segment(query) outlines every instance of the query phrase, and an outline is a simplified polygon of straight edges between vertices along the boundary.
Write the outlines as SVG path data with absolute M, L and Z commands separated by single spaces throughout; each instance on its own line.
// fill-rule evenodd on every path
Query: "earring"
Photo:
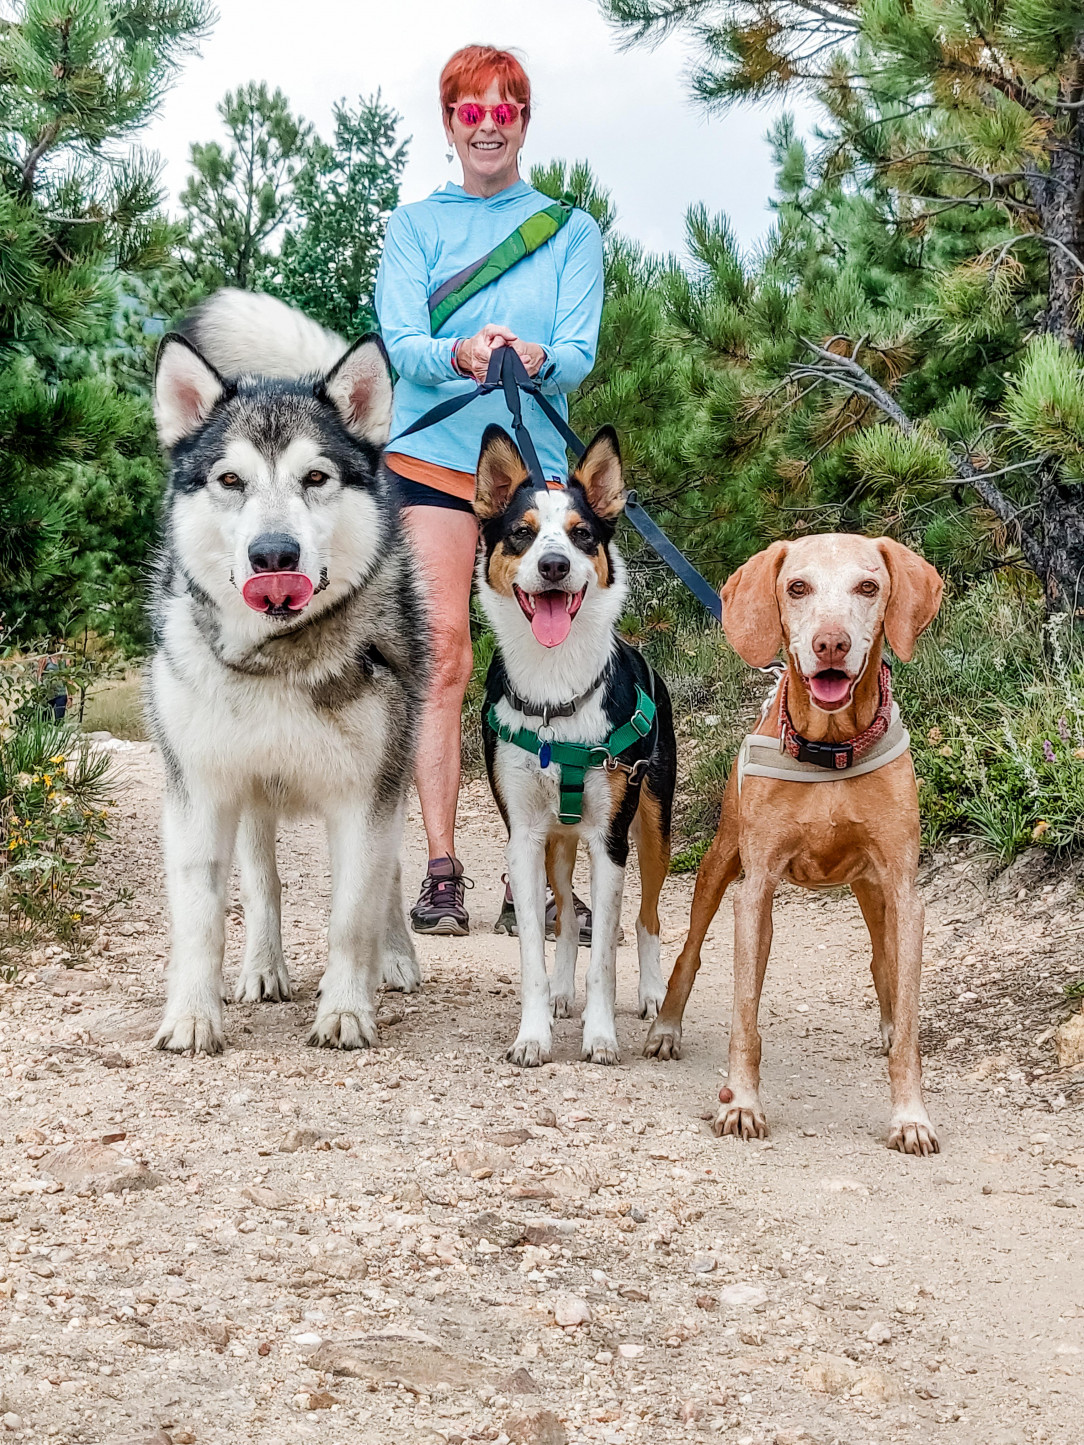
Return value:
M 454 159 L 454 154 L 452 150 L 448 150 L 446 154 L 446 160 L 448 164 L 452 163 Z

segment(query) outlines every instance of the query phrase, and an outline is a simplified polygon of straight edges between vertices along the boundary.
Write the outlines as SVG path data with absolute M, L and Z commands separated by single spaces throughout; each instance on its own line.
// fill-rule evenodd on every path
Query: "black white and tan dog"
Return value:
M 348 345 L 273 298 L 227 291 L 210 298 L 181 334 L 166 336 L 159 353 L 155 389 L 156 423 L 173 467 L 152 603 L 157 640 L 148 693 L 150 719 L 168 771 L 163 838 L 173 931 L 166 1011 L 154 1043 L 161 1049 L 213 1053 L 222 1050 L 224 917 L 236 836 L 246 927 L 245 953 L 234 997 L 244 1001 L 289 999 L 291 986 L 282 947 L 275 833 L 280 815 L 314 811 L 327 821 L 332 893 L 327 962 L 310 1043 L 347 1048 L 374 1044 L 376 986 L 416 989 L 420 974 L 402 911 L 398 864 L 405 795 L 412 775 L 415 726 L 425 688 L 424 626 L 416 579 L 380 454 L 390 425 L 392 385 L 384 350 L 374 337 Z
M 520 1066 L 539 1065 L 551 1057 L 552 1017 L 567 1017 L 573 1005 L 579 929 L 573 905 L 572 876 L 578 843 L 585 842 L 591 860 L 593 928 L 583 1018 L 582 1058 L 605 1065 L 619 1060 L 615 1020 L 616 952 L 629 839 L 636 843 L 641 877 L 641 905 L 637 926 L 640 1016 L 654 1019 L 665 992 L 660 967 L 658 899 L 669 866 L 671 813 L 677 765 L 671 703 L 662 681 L 636 650 L 618 638 L 616 628 L 626 596 L 625 568 L 612 539 L 625 498 L 616 434 L 608 427 L 595 437 L 566 486 L 534 484 L 515 444 L 500 427 L 489 427 L 482 440 L 475 505 L 484 541 L 477 575 L 481 600 L 499 646 L 487 679 L 483 732 L 490 783 L 509 833 L 508 864 L 519 930 L 522 978 L 522 1025 L 507 1057 Z M 547 876 L 557 901 L 556 963 L 552 982 L 547 975 L 545 957 L 545 896 Z

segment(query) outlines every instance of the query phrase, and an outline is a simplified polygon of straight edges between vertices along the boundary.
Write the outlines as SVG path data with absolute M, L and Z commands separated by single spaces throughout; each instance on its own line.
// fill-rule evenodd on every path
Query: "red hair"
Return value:
M 525 119 L 529 117 L 531 89 L 528 77 L 521 63 L 513 53 L 482 45 L 470 45 L 458 50 L 447 62 L 441 73 L 439 84 L 440 100 L 444 114 L 464 95 L 483 96 L 495 81 L 498 85 L 502 96 L 523 106 Z

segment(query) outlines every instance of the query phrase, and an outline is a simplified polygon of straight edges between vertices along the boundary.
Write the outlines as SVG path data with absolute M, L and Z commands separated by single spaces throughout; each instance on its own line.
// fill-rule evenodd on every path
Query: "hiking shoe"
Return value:
M 447 855 L 442 859 L 430 860 L 417 902 L 410 912 L 411 926 L 414 932 L 422 934 L 464 936 L 469 935 L 469 916 L 464 905 L 464 889 L 474 886 L 473 881 L 464 876 L 462 862 Z
M 500 915 L 493 928 L 494 933 L 518 936 L 515 908 L 510 884 L 505 876 L 505 887 Z M 574 908 L 579 925 L 579 944 L 589 945 L 592 937 L 592 914 L 587 904 L 573 893 Z M 557 909 L 555 897 L 551 889 L 546 887 L 546 938 L 552 939 L 556 938 L 556 921 Z M 619 942 L 624 942 L 624 930 L 619 929 Z

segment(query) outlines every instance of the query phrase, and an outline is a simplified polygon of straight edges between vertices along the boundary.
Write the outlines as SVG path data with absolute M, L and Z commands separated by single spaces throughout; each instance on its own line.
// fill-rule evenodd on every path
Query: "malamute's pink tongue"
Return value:
M 851 681 L 842 671 L 835 671 L 829 674 L 812 675 L 808 679 L 809 690 L 816 703 L 834 706 L 845 700 L 850 690 Z
M 531 621 L 533 635 L 541 645 L 550 648 L 560 645 L 568 636 L 571 629 L 572 619 L 569 612 L 567 595 L 561 592 L 540 593 L 534 597 L 535 609 Z
M 313 596 L 314 590 L 312 582 L 306 575 L 296 572 L 258 572 L 246 581 L 242 588 L 242 595 L 247 605 L 257 611 L 265 612 L 284 605 L 291 611 L 301 611 Z

